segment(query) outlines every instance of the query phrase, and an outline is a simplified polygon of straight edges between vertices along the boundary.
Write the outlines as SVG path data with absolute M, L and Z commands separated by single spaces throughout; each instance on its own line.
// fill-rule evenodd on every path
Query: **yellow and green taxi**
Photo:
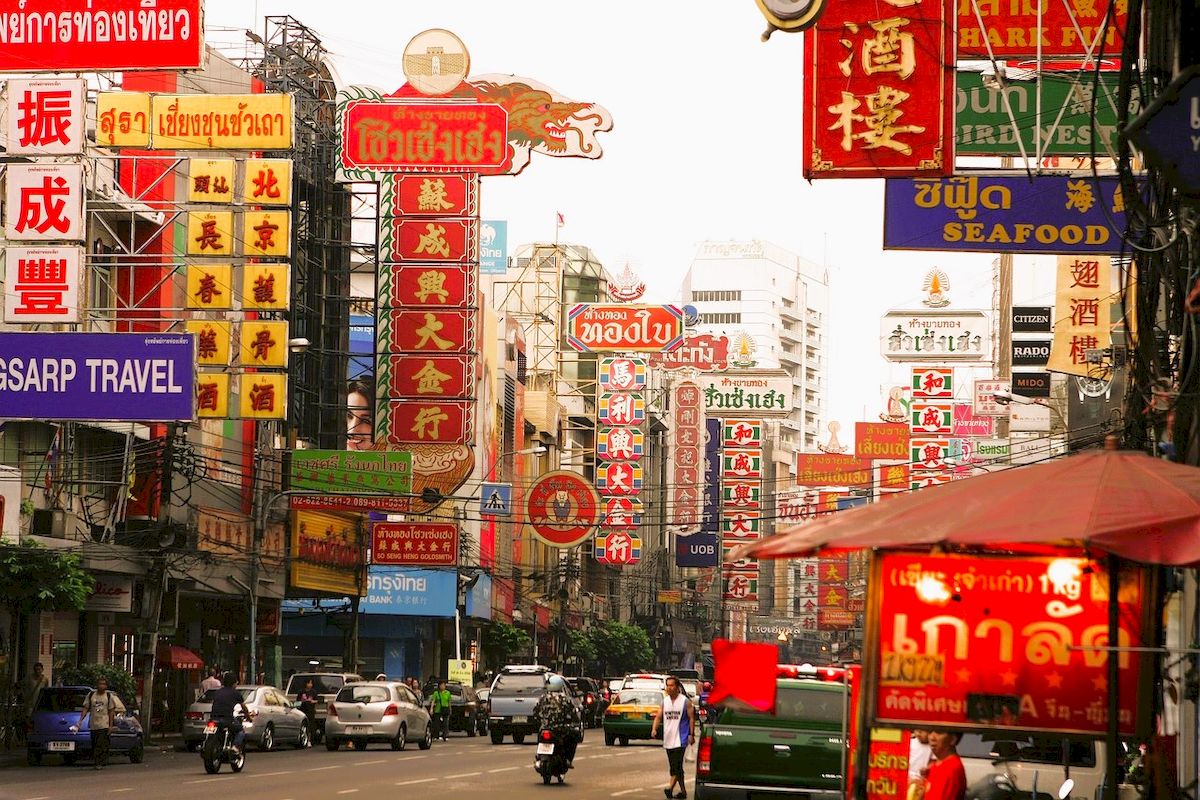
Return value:
M 662 703 L 663 693 L 661 689 L 652 688 L 623 689 L 614 695 L 604 715 L 603 724 L 605 744 L 610 746 L 617 742 L 622 746 L 627 745 L 630 739 L 651 739 L 651 729 L 654 717 Z M 660 729 L 654 738 L 661 738 L 662 733 Z

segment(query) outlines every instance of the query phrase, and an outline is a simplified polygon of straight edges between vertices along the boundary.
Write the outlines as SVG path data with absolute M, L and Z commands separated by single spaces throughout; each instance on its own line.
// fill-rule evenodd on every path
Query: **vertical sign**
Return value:
M 483 220 L 480 224 L 480 274 L 504 275 L 507 270 L 507 221 L 501 220 Z
M 671 501 L 669 505 L 669 523 L 680 527 L 691 533 L 699 525 L 702 511 L 703 491 L 703 474 L 704 416 L 701 389 L 694 381 L 681 381 L 674 387 L 670 473 Z
M 594 544 L 594 556 L 599 562 L 617 566 L 635 565 L 641 558 L 642 541 L 639 533 L 642 516 L 641 495 L 644 480 L 641 462 L 644 453 L 645 391 L 647 380 L 647 366 L 644 358 L 602 357 L 598 359 L 596 471 L 597 488 L 606 512 Z
M 699 532 L 688 536 L 676 535 L 676 562 L 679 567 L 717 567 L 721 562 L 720 519 L 720 486 L 719 475 L 721 456 L 721 427 L 719 419 L 702 417 L 703 421 L 702 430 L 704 446 L 704 456 L 702 478 L 700 485 L 702 492 L 702 511 Z
M 47 156 L 79 155 L 83 152 L 85 137 L 84 115 L 85 107 L 85 82 L 81 79 L 22 79 L 14 78 L 7 81 L 7 154 L 38 157 Z
M 84 181 L 82 165 L 41 162 L 8 165 L 6 172 L 5 236 L 12 241 L 82 241 L 84 237 Z
M 7 279 L 4 288 L 3 320 L 15 324 L 48 322 L 69 323 L 79 322 L 80 267 L 83 260 L 83 249 L 76 246 L 14 247 L 4 249 Z
M 1111 343 L 1110 307 L 1111 287 L 1111 258 L 1103 256 L 1059 256 L 1058 263 L 1054 334 L 1047 370 L 1087 377 L 1090 372 L 1086 351 L 1107 349 Z
M 763 424 L 761 419 L 724 419 L 721 428 L 722 449 L 720 457 L 723 598 L 731 602 L 757 603 L 759 595 L 759 565 L 757 559 L 744 558 L 730 561 L 730 550 L 737 545 L 746 544 L 760 537 L 763 512 L 762 482 Z

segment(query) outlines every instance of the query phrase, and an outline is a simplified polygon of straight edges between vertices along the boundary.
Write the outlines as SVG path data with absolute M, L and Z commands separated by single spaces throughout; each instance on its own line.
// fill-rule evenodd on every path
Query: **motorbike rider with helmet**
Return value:
M 236 677 L 233 672 L 226 672 L 222 677 L 222 687 L 216 690 L 213 697 L 210 715 L 211 719 L 226 724 L 234 733 L 233 743 L 238 752 L 243 752 L 245 733 L 240 719 L 235 716 L 235 712 L 239 706 L 243 712 L 245 719 L 252 719 L 254 715 L 245 703 L 240 693 L 234 688 L 236 684 Z

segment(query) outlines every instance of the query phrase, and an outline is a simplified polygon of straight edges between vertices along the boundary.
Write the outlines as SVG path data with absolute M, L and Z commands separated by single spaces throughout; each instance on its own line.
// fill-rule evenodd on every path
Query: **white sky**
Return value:
M 288 14 L 319 33 L 344 84 L 366 84 L 390 91 L 404 83 L 399 54 L 412 35 L 434 26 L 452 30 L 464 41 L 472 57 L 471 74 L 509 73 L 535 79 L 574 99 L 597 102 L 612 112 L 614 130 L 599 137 L 605 152 L 600 161 L 550 158 L 538 154 L 520 177 L 488 177 L 482 184 L 482 217 L 509 220 L 509 246 L 553 238 L 555 211 L 566 216 L 560 239 L 589 246 L 613 272 L 628 260 L 649 286 L 647 300 L 672 303 L 699 241 L 766 239 L 830 268 L 832 288 L 829 418 L 842 421 L 844 440 L 858 418 L 878 419 L 881 386 L 890 383 L 888 364 L 878 355 L 879 319 L 888 308 L 919 308 L 923 275 L 934 264 L 948 272 L 954 308 L 989 308 L 991 301 L 991 255 L 883 252 L 882 247 L 882 181 L 836 180 L 806 184 L 801 175 L 801 36 L 776 33 L 767 44 L 758 39 L 766 25 L 752 0 L 720 0 L 683 6 L 658 0 L 609 0 L 587 3 L 553 0 L 205 0 L 210 42 L 224 51 L 245 45 L 244 28 L 263 34 L 262 16 Z M 1017 276 L 1016 302 L 1052 305 L 1052 269 Z

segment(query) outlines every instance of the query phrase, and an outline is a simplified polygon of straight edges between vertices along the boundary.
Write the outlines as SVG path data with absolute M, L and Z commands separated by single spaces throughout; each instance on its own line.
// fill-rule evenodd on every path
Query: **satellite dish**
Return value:
M 696 306 L 688 304 L 683 307 L 684 321 L 686 326 L 695 326 L 700 324 L 701 318 L 699 311 Z

